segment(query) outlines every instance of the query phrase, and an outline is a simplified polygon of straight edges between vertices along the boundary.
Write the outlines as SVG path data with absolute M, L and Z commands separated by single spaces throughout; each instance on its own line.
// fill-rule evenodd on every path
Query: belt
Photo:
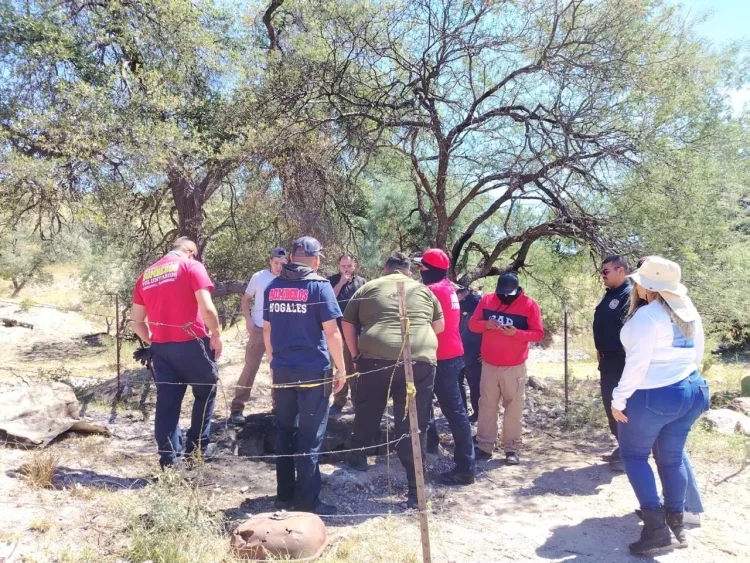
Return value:
M 627 354 L 623 351 L 615 350 L 606 351 L 603 351 L 599 350 L 601 357 L 618 356 L 623 357 Z

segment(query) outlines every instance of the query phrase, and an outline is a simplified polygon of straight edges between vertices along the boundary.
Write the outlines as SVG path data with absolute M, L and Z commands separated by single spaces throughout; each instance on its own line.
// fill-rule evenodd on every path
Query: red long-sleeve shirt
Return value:
M 508 367 L 523 364 L 528 357 L 529 343 L 539 341 L 543 338 L 544 334 L 541 312 L 538 304 L 519 289 L 521 295 L 509 305 L 503 304 L 495 293 L 483 296 L 469 322 L 470 330 L 477 333 L 482 333 L 481 354 L 482 360 L 494 366 Z M 513 326 L 517 329 L 513 336 L 508 336 L 497 330 L 487 330 L 486 325 L 486 320 L 495 319 L 502 325 Z

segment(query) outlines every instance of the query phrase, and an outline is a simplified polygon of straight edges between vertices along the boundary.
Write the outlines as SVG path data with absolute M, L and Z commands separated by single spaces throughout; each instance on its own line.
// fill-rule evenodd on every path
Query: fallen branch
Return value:
M 32 324 L 8 318 L 0 318 L 0 322 L 7 327 L 17 327 L 15 326 L 31 329 L 35 328 L 33 324 Z

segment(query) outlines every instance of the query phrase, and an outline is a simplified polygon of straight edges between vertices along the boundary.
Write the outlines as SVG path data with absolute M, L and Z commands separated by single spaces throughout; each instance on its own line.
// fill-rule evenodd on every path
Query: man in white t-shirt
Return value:
M 284 248 L 278 247 L 272 251 L 268 269 L 257 272 L 251 277 L 241 302 L 241 306 L 249 335 L 249 340 L 246 347 L 245 364 L 237 385 L 231 405 L 231 412 L 230 419 L 233 424 L 244 424 L 245 420 L 243 412 L 265 351 L 265 346 L 263 336 L 263 322 L 264 292 L 267 287 L 274 279 L 280 275 L 282 268 L 287 262 L 287 253 Z M 252 311 L 250 306 L 252 300 Z

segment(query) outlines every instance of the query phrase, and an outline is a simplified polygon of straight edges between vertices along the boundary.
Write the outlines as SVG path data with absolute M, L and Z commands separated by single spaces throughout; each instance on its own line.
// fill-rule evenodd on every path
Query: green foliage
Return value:
M 42 239 L 25 223 L 21 222 L 14 227 L 0 231 L 0 279 L 10 280 L 13 289 L 12 296 L 16 297 L 25 287 L 50 283 L 53 279 L 48 266 L 66 262 L 75 256 L 80 251 L 82 244 L 79 238 L 71 233 L 70 229 L 65 229 L 51 237 Z
M 641 255 L 658 254 L 678 262 L 683 270 L 683 280 L 690 292 L 691 297 L 711 329 L 719 332 L 722 339 L 736 343 L 746 341 L 750 335 L 750 304 L 746 289 L 750 281 L 750 163 L 746 149 L 750 140 L 750 131 L 745 120 L 733 121 L 714 122 L 706 126 L 696 141 L 682 147 L 670 147 L 649 153 L 641 167 L 626 181 L 621 198 L 613 202 L 619 219 L 612 227 L 621 239 L 629 242 L 634 252 Z

